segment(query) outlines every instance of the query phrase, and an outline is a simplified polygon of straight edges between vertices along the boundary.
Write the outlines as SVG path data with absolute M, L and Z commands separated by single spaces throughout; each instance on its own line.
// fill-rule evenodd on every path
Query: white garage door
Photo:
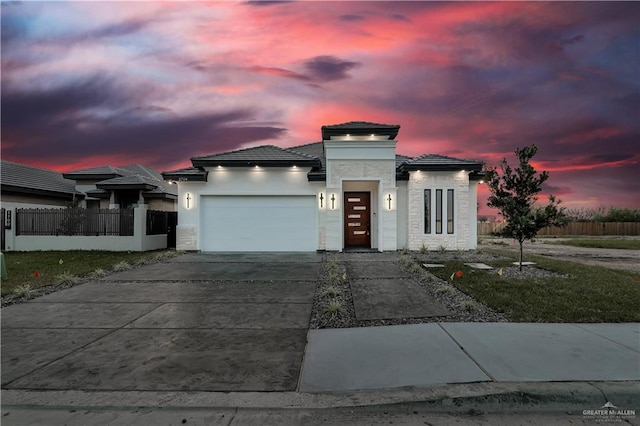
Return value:
M 317 247 L 317 222 L 314 196 L 203 196 L 201 206 L 201 250 L 206 251 L 315 251 Z

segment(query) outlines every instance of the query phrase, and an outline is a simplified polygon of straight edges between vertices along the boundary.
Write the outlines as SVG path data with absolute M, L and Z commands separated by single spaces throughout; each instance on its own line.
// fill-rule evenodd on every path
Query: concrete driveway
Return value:
M 103 280 L 82 285 L 2 309 L 2 389 L 161 391 L 296 391 L 306 341 L 313 296 L 321 265 L 321 255 L 314 253 L 234 254 L 186 254 L 164 263 L 149 265 L 112 275 Z

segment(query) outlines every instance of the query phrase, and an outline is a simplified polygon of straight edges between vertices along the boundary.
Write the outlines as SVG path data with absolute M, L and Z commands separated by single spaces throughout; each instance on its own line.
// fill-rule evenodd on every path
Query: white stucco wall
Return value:
M 470 234 L 471 230 L 470 209 L 470 186 L 467 172 L 429 172 L 419 171 L 410 173 L 410 177 L 407 185 L 408 207 L 407 230 L 407 247 L 412 250 L 419 250 L 423 245 L 429 250 L 437 250 L 443 247 L 448 250 L 466 250 L 470 248 Z M 430 234 L 424 234 L 424 189 L 432 189 L 432 208 L 435 218 L 435 191 L 439 189 L 443 190 L 443 210 L 442 214 L 443 224 L 441 235 L 436 233 L 434 220 Z M 454 234 L 447 234 L 447 206 L 446 197 L 448 189 L 454 189 Z M 475 200 L 472 206 L 475 210 Z

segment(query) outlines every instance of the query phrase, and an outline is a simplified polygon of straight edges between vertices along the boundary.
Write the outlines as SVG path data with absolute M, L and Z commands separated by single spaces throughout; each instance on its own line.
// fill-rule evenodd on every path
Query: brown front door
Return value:
M 345 247 L 364 247 L 371 248 L 370 215 L 370 192 L 344 192 L 344 225 Z

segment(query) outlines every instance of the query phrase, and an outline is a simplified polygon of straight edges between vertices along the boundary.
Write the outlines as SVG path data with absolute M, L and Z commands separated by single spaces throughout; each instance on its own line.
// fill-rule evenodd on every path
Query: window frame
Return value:
M 431 195 L 432 189 L 424 189 L 423 198 L 423 208 L 424 234 L 432 234 L 432 204 Z
M 435 234 L 442 234 L 443 232 L 443 189 L 436 189 L 435 200 Z
M 455 234 L 455 194 L 454 189 L 447 189 L 447 234 Z

